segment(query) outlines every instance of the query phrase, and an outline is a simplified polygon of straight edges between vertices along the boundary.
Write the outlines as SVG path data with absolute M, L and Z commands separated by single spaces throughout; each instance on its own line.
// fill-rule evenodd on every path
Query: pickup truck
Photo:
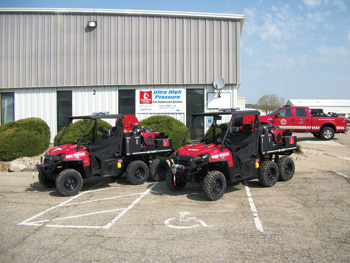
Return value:
M 285 105 L 274 110 L 267 115 L 260 115 L 259 119 L 261 123 L 270 124 L 274 126 L 279 126 L 284 134 L 290 134 L 293 132 L 310 132 L 317 138 L 321 138 L 325 140 L 329 140 L 334 138 L 335 133 L 344 133 L 348 131 L 346 118 L 337 117 L 331 116 L 316 116 L 319 114 L 312 114 L 311 110 L 307 107 L 300 107 Z

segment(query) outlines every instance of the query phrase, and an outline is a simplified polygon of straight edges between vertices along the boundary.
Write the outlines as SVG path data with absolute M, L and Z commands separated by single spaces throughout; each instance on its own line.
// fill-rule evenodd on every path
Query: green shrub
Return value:
M 166 136 L 167 136 L 172 139 L 173 144 L 173 148 L 176 150 L 182 146 L 181 136 L 182 137 L 184 137 L 186 133 L 187 129 L 187 127 L 180 121 L 172 117 L 164 115 L 155 115 L 150 117 L 149 117 L 141 121 L 140 120 L 140 125 L 150 128 L 154 131 L 157 132 L 164 132 Z M 189 142 L 189 139 L 187 139 L 186 142 Z
M 68 130 L 64 135 L 60 142 L 61 146 L 63 144 L 71 143 L 75 140 L 79 140 L 84 132 L 88 123 L 90 120 L 86 119 L 88 120 L 80 120 L 75 122 L 70 125 Z M 92 131 L 94 124 L 94 120 L 90 125 L 84 139 L 90 141 L 92 140 Z M 100 119 L 98 119 L 97 122 L 98 127 L 103 126 L 105 130 L 106 129 L 110 129 L 112 126 L 108 123 L 107 122 Z M 57 143 L 56 139 L 60 138 L 65 128 L 64 128 L 58 132 L 54 139 L 54 144 L 56 147 Z M 102 135 L 102 134 L 99 130 L 97 133 L 98 135 Z
M 34 156 L 38 155 L 43 152 L 48 148 L 50 141 L 50 128 L 44 121 L 39 118 L 29 118 L 25 119 L 20 119 L 22 120 L 8 122 L 0 126 L 0 161 L 10 161 L 18 158 L 28 156 L 26 157 Z

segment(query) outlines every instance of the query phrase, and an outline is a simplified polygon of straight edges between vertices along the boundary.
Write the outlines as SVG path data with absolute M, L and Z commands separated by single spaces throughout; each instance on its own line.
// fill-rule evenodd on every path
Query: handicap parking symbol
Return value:
M 189 217 L 190 213 L 191 212 L 181 212 L 180 214 L 180 218 L 178 219 L 174 217 L 172 218 L 170 218 L 164 221 L 164 224 L 168 227 L 178 229 L 186 229 L 200 227 L 200 226 L 205 227 L 213 227 L 213 225 L 208 225 L 202 220 L 200 220 L 195 217 Z

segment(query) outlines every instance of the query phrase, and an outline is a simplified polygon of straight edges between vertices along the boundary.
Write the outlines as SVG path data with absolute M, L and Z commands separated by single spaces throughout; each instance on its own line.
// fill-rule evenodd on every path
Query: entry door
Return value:
M 68 117 L 72 116 L 72 91 L 57 91 L 57 132 L 58 132 L 67 125 Z
M 126 114 L 124 115 L 130 114 L 135 115 L 135 90 L 133 89 L 131 90 L 119 90 L 119 102 L 118 113 L 121 114 Z
M 192 114 L 197 113 L 204 112 L 204 90 L 202 89 L 187 89 L 186 94 L 186 124 L 188 128 L 190 123 L 190 122 L 192 115 Z M 194 124 L 192 124 L 190 134 L 190 139 L 193 140 L 199 139 L 204 133 L 204 117 L 200 117 L 200 118 L 197 117 Z

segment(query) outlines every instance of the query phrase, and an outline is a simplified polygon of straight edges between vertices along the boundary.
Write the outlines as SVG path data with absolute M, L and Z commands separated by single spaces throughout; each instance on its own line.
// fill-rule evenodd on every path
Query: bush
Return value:
M 20 119 L 22 120 L 8 122 L 0 126 L 0 161 L 9 161 L 25 156 L 29 157 L 38 155 L 45 151 L 49 147 L 50 139 L 50 128 L 42 119 L 38 118 L 29 118 L 25 119 Z
M 157 132 L 164 132 L 166 136 L 167 136 L 172 139 L 173 144 L 173 148 L 176 150 L 182 146 L 181 136 L 182 137 L 184 137 L 186 133 L 187 129 L 187 127 L 180 121 L 172 117 L 164 115 L 155 115 L 150 117 L 149 117 L 141 121 L 140 120 L 140 125 L 150 128 L 154 131 Z M 187 139 L 186 142 L 189 142 L 189 139 Z
M 71 143 L 75 140 L 79 140 L 84 132 L 88 123 L 91 120 L 80 120 L 70 124 L 70 125 L 68 130 L 63 137 L 60 142 L 61 146 L 63 144 Z M 97 122 L 98 127 L 103 126 L 104 128 L 105 129 L 109 129 L 113 127 L 110 124 L 105 121 L 98 119 Z M 86 134 L 84 139 L 90 141 L 92 140 L 92 132 L 94 121 L 90 126 Z M 58 132 L 54 139 L 54 143 L 55 147 L 58 144 L 56 140 L 60 138 L 65 128 L 64 128 Z M 97 133 L 98 135 L 102 135 L 102 134 L 99 130 Z

